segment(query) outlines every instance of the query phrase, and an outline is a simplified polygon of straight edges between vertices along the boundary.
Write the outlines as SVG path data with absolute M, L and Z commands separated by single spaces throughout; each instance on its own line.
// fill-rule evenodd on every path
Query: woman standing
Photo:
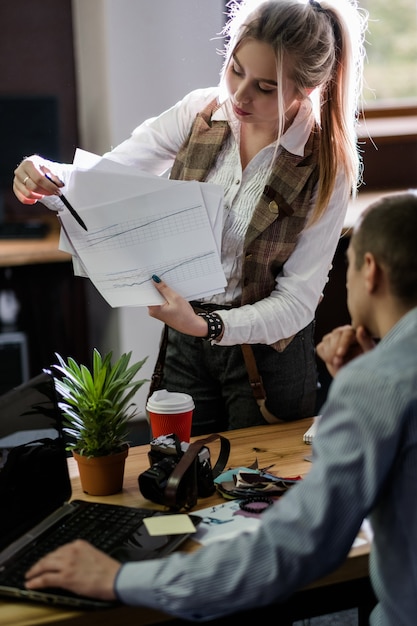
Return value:
M 150 315 L 164 322 L 168 328 L 165 362 L 160 387 L 192 394 L 196 406 L 193 419 L 193 435 L 263 423 L 274 419 L 291 420 L 314 415 L 317 378 L 314 348 L 314 315 L 324 287 L 344 221 L 349 199 L 361 176 L 355 130 L 361 84 L 365 19 L 352 0 L 273 0 L 265 1 L 230 2 L 224 65 L 219 86 L 191 92 L 169 110 L 135 128 L 131 137 L 104 156 L 154 174 L 162 174 L 169 168 L 171 179 L 207 181 L 224 187 L 224 210 L 221 258 L 227 281 L 225 292 L 199 302 L 187 303 L 157 276 L 153 281 L 167 303 L 149 308 Z M 15 171 L 14 192 L 24 204 L 41 199 L 52 208 L 59 208 L 53 197 L 57 190 L 43 175 L 49 172 L 57 183 L 64 181 L 71 167 L 31 157 L 23 161 Z M 268 395 L 260 410 L 251 387 L 241 346 L 249 345 Z

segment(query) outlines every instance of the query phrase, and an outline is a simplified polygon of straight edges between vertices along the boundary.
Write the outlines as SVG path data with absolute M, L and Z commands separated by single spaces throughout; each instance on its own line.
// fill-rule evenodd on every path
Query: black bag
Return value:
M 179 441 L 178 437 L 174 434 L 169 435 L 155 439 L 151 442 L 151 448 L 148 456 L 150 463 L 150 468 L 138 476 L 139 488 L 143 496 L 153 502 L 167 506 L 172 510 L 190 510 L 197 502 L 198 497 L 206 497 L 215 492 L 214 479 L 222 472 L 228 460 L 230 449 L 230 441 L 217 433 L 189 444 Z M 216 439 L 220 439 L 220 447 L 219 456 L 213 468 L 211 465 L 210 452 L 206 445 Z

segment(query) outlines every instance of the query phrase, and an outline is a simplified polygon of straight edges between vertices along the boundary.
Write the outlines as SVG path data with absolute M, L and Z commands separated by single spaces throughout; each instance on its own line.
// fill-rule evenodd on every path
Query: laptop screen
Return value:
M 0 551 L 71 498 L 71 485 L 68 472 L 65 445 L 61 428 L 61 415 L 57 402 L 52 374 L 45 372 L 0 396 Z

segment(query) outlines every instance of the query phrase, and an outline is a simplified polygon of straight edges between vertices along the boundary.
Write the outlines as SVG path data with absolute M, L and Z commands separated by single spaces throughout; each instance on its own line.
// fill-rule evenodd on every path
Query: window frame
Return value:
M 412 188 L 417 188 L 417 102 L 392 101 L 381 101 L 376 107 L 367 107 L 359 117 L 358 124 L 358 144 L 361 151 L 363 163 L 363 183 L 360 189 L 365 191 L 388 190 L 396 190 Z

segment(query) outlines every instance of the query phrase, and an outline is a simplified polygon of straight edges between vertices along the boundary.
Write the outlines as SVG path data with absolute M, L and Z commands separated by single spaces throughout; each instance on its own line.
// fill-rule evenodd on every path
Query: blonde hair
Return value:
M 291 59 L 292 77 L 299 92 L 300 99 L 306 97 L 306 89 L 315 88 L 315 94 L 318 100 L 315 112 L 321 131 L 319 158 L 319 175 L 317 199 L 311 219 L 313 223 L 325 212 L 333 190 L 337 173 L 342 166 L 351 183 L 352 193 L 355 194 L 361 175 L 361 164 L 357 144 L 356 129 L 361 91 L 364 53 L 364 37 L 367 21 L 367 13 L 358 9 L 356 0 L 323 0 L 319 2 L 302 0 L 241 0 L 233 0 L 228 3 L 229 17 L 223 32 L 228 39 L 224 52 L 224 62 L 221 75 L 221 86 L 224 87 L 225 72 L 235 50 L 245 39 L 254 39 L 271 45 L 275 53 L 277 64 L 277 83 L 281 87 L 285 55 Z M 278 88 L 277 97 L 280 114 L 278 137 L 282 134 L 285 121 L 282 89 Z

